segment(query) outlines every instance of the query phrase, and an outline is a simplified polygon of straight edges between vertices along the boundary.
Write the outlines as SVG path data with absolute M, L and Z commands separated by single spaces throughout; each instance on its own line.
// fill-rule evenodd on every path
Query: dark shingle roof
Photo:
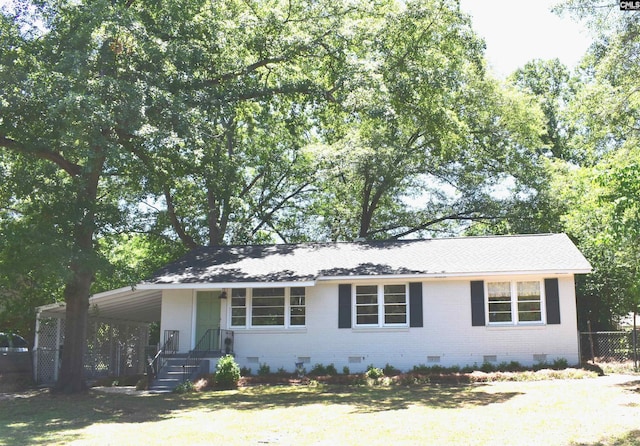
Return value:
M 587 273 L 591 268 L 588 262 L 565 234 L 545 234 L 539 235 L 469 237 L 417 240 L 373 242 L 260 245 L 204 247 L 193 250 L 182 258 L 161 269 L 143 285 L 182 284 L 284 282 L 310 281 L 349 276 L 394 276 L 403 275 L 440 276 L 463 276 L 508 273 Z

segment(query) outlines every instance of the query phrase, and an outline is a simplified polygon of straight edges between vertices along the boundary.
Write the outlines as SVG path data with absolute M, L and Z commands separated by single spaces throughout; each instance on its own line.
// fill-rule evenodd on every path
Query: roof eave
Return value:
M 509 271 L 463 272 L 442 272 L 407 274 L 355 275 L 329 276 L 320 276 L 316 280 L 294 281 L 273 281 L 257 282 L 253 281 L 241 282 L 200 282 L 178 283 L 145 283 L 137 285 L 136 289 L 142 290 L 173 289 L 217 289 L 226 288 L 230 289 L 239 288 L 265 288 L 277 286 L 282 287 L 314 287 L 319 281 L 328 282 L 358 280 L 386 279 L 397 280 L 438 279 L 473 278 L 505 276 L 556 276 L 580 274 L 587 274 L 591 272 L 591 268 L 578 268 L 576 269 L 555 269 L 543 270 Z

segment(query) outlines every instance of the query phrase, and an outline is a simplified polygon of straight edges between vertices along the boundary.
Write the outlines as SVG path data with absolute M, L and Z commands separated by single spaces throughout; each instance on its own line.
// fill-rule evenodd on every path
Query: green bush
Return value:
M 191 381 L 187 380 L 176 387 L 173 392 L 176 393 L 180 394 L 194 392 L 195 390 L 194 384 Z
M 493 364 L 489 362 L 485 362 L 481 365 L 480 370 L 481 371 L 487 373 L 493 372 L 496 371 L 496 366 Z
M 334 364 L 333 363 L 325 366 L 319 363 L 314 365 L 308 374 L 311 376 L 324 376 L 328 375 L 330 376 L 334 376 L 338 374 Z
M 383 377 L 384 377 L 384 372 L 382 369 L 374 367 L 373 365 L 369 365 L 366 372 L 365 373 L 366 377 L 373 380 L 377 380 Z
M 322 376 L 327 375 L 325 366 L 319 363 L 318 363 L 314 365 L 308 373 L 308 375 L 313 376 Z
M 568 367 L 568 361 L 564 358 L 557 358 L 553 361 L 552 366 L 552 368 L 556 370 L 560 370 L 567 369 Z
M 252 372 L 251 368 L 243 367 L 240 369 L 241 375 L 242 376 L 251 376 Z
M 348 366 L 344 366 L 343 369 L 343 373 L 344 375 L 348 375 L 350 374 L 350 370 Z
M 332 363 L 327 366 L 326 367 L 326 374 L 332 376 L 334 376 L 338 374 L 337 370 L 334 364 Z
M 260 376 L 265 376 L 270 374 L 271 372 L 270 367 L 268 364 L 264 363 L 262 364 L 260 364 L 257 374 Z
M 515 361 L 512 361 L 508 363 L 507 362 L 503 362 L 499 364 L 496 366 L 496 370 L 506 372 L 517 372 L 525 370 L 525 369 L 519 362 Z
M 396 368 L 388 363 L 387 363 L 383 369 L 384 375 L 389 376 L 393 376 L 397 375 L 401 373 L 399 369 Z
M 237 388 L 240 377 L 240 369 L 233 356 L 231 355 L 226 355 L 220 358 L 216 366 L 216 371 L 215 375 L 216 387 L 223 389 L 230 389 Z

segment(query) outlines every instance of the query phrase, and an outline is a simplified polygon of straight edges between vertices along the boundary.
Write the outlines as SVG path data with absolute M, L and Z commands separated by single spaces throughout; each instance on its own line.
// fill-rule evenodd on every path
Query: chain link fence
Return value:
M 107 376 L 118 376 L 143 374 L 147 363 L 145 354 L 149 339 L 149 329 L 147 324 L 138 324 L 90 318 L 87 331 L 87 344 L 84 359 L 85 377 L 90 380 L 96 379 Z M 65 320 L 54 318 L 40 318 L 38 329 L 38 348 L 34 350 L 35 380 L 41 384 L 51 384 L 57 380 L 64 344 L 64 330 Z
M 581 357 L 583 362 L 589 361 L 596 362 L 621 362 L 635 361 L 640 359 L 638 349 L 638 341 L 640 341 L 640 330 L 627 330 L 620 331 L 584 332 L 580 333 L 580 341 Z

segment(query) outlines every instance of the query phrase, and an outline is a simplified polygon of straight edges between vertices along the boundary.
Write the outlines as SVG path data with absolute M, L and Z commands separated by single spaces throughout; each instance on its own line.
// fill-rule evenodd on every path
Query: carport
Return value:
M 89 315 L 87 331 L 87 343 L 84 361 L 86 378 L 90 380 L 108 376 L 119 376 L 140 374 L 144 372 L 147 356 L 155 354 L 156 346 L 149 346 L 149 334 L 151 323 L 160 322 L 162 290 L 138 290 L 130 287 L 126 287 L 94 295 L 89 300 Z M 63 302 L 37 307 L 36 330 L 34 348 L 34 377 L 37 383 L 50 384 L 57 381 L 64 342 L 65 318 L 66 306 Z

